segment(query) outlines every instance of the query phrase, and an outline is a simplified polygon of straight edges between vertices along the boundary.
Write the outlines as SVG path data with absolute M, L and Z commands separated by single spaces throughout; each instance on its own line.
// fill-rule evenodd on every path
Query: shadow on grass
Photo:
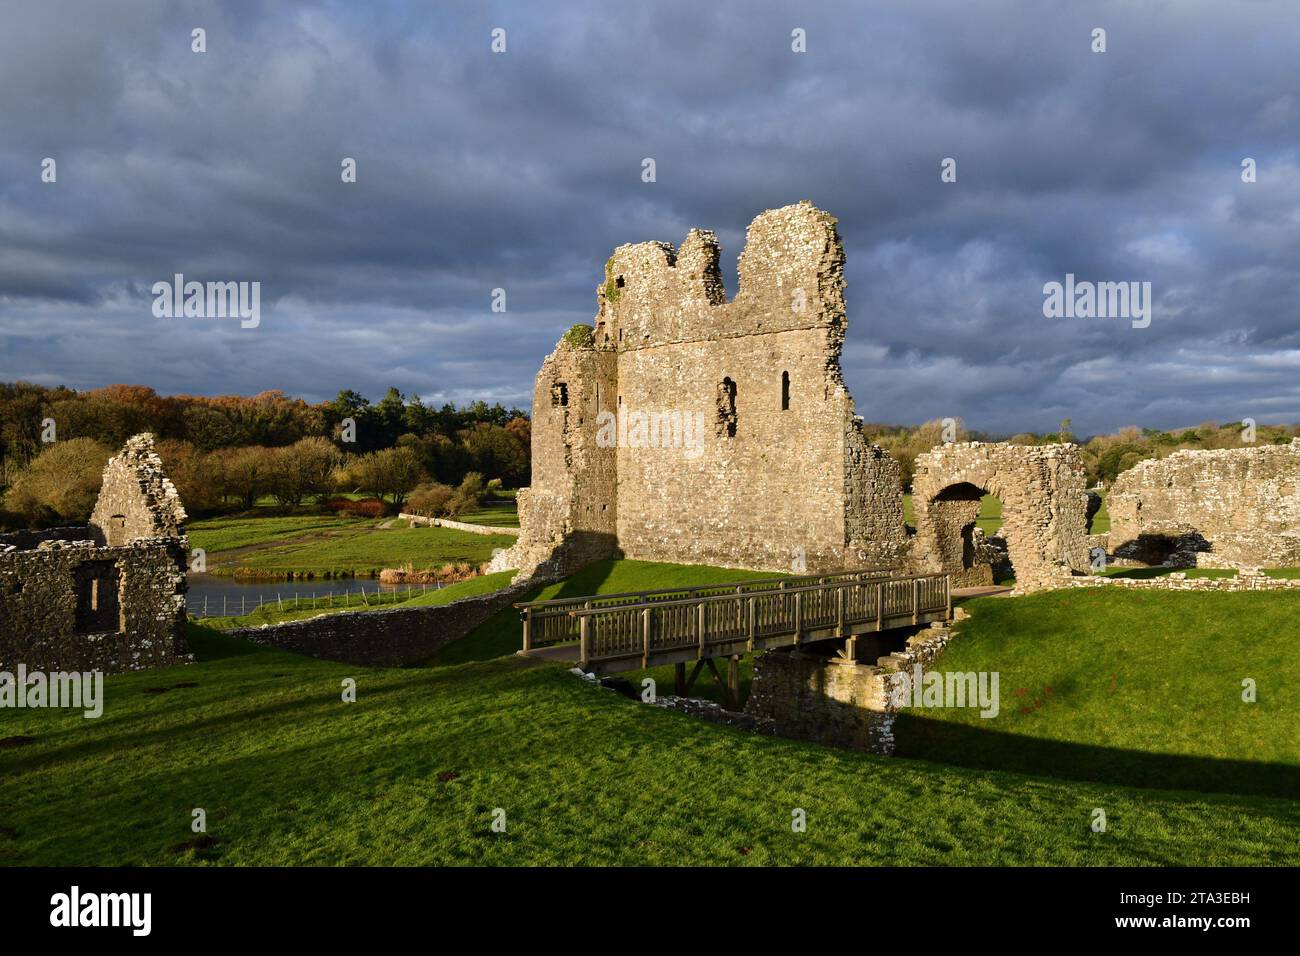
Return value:
M 482 661 L 512 654 L 520 649 L 522 642 L 522 626 L 518 610 L 512 606 L 501 610 L 466 636 L 446 646 L 433 657 L 417 666 L 428 667 L 448 666 L 475 661 Z M 606 560 L 588 565 L 564 581 L 554 593 L 548 593 L 548 599 L 561 599 L 595 594 L 612 573 L 616 561 Z M 518 599 L 518 603 L 536 601 L 552 585 L 533 588 Z
M 894 730 L 897 743 L 897 755 L 964 767 L 1149 788 L 1300 798 L 1300 766 L 1188 755 L 1163 754 L 1023 736 L 924 717 L 906 712 L 898 714 Z
M 268 649 L 243 639 L 230 636 L 212 628 L 191 622 L 186 626 L 186 638 L 191 651 L 199 663 L 262 652 Z

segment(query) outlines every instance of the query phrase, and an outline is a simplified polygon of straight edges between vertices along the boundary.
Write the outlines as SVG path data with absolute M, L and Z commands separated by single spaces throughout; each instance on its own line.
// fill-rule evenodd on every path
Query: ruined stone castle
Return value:
M 519 492 L 521 532 L 518 544 L 494 558 L 493 570 L 519 569 L 519 578 L 561 576 L 591 561 L 614 556 L 760 570 L 817 572 L 885 565 L 908 572 L 950 572 L 957 586 L 987 584 L 999 554 L 1012 565 L 1020 591 L 1056 586 L 1090 571 L 1090 548 L 1105 540 L 1086 531 L 1100 500 L 1088 494 L 1077 446 L 969 442 L 938 446 L 917 460 L 913 492 L 915 535 L 904 525 L 899 465 L 864 436 L 839 366 L 846 329 L 842 246 L 832 216 L 803 202 L 761 214 L 751 223 L 739 262 L 739 290 L 726 300 L 714 233 L 692 229 L 678 249 L 660 241 L 619 246 L 606 264 L 593 326 L 574 326 L 547 356 L 536 379 L 533 406 L 532 486 Z M 1116 481 L 1111 497 L 1112 543 L 1161 559 L 1203 536 L 1201 563 L 1300 565 L 1299 443 L 1289 449 L 1177 454 L 1162 462 L 1145 462 Z M 996 544 L 985 540 L 975 523 L 984 493 L 1001 498 L 1005 520 Z M 1145 547 L 1157 537 L 1178 539 L 1161 553 Z
M 117 672 L 171 664 L 191 658 L 184 638 L 187 539 L 184 533 L 185 512 L 174 486 L 165 476 L 150 434 L 130 438 L 120 453 L 107 462 L 97 503 L 88 526 L 0 535 L 0 670 L 13 671 L 19 663 L 31 670 Z
M 896 461 L 866 440 L 841 375 L 840 356 L 846 329 L 842 248 L 833 217 L 806 202 L 763 213 L 751 223 L 739 265 L 739 291 L 730 302 L 725 297 L 715 234 L 692 229 L 678 250 L 660 241 L 620 246 L 606 264 L 594 327 L 579 327 L 567 334 L 543 363 L 533 395 L 533 485 L 519 495 L 522 538 L 495 566 L 556 573 L 608 556 L 787 571 L 898 563 L 907 548 Z

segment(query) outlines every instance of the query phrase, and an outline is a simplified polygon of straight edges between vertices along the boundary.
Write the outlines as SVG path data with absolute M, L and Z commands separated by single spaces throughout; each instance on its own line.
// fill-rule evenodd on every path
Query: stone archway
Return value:
M 990 565 L 981 561 L 973 532 L 983 493 L 1000 498 L 1004 513 L 1002 530 L 1019 591 L 1047 588 L 1076 573 L 1086 573 L 1089 567 L 1086 528 L 1086 482 L 1076 445 L 1019 446 L 1006 443 L 969 442 L 938 446 L 917 458 L 913 483 L 913 511 L 916 527 L 912 553 L 917 566 L 926 571 L 951 573 L 956 587 L 993 583 Z

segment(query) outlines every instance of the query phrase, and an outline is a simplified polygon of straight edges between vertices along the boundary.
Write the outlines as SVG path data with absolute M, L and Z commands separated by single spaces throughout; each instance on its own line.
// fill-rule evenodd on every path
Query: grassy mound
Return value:
M 363 669 L 246 645 L 196 627 L 191 642 L 205 660 L 197 665 L 108 678 L 105 716 L 94 721 L 66 711 L 0 710 L 0 738 L 30 734 L 34 742 L 3 751 L 6 796 L 0 811 L 0 862 L 13 865 L 320 864 L 738 864 L 1300 864 L 1300 808 L 1294 801 L 1139 791 L 882 758 L 749 734 L 625 700 L 554 668 L 515 658 L 428 670 Z M 210 841 L 196 848 L 190 826 L 194 808 L 206 810 Z M 1108 832 L 1094 834 L 1088 824 L 1096 806 L 1107 811 Z M 356 678 L 357 703 L 340 702 L 341 681 Z M 506 832 L 493 833 L 490 825 L 497 807 L 505 812 Z M 796 808 L 807 814 L 807 832 L 791 831 Z
M 1155 787 L 1300 796 L 1300 686 L 1292 676 L 1300 672 L 1300 645 L 1293 640 L 1296 597 L 1281 592 L 1215 593 L 1083 589 L 1056 591 L 1016 599 L 984 598 L 968 605 L 974 617 L 960 624 L 957 636 L 934 665 L 940 671 L 996 671 L 1000 673 L 1001 712 L 989 720 L 966 708 L 923 708 L 902 714 L 895 728 L 900 752 L 956 764 Z M 1243 702 L 1243 679 L 1256 681 L 1257 702 Z

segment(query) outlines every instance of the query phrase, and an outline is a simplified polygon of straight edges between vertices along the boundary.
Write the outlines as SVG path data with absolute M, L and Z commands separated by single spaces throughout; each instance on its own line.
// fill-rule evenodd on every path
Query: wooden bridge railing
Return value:
M 664 603 L 710 597 L 741 595 L 794 588 L 813 583 L 826 583 L 890 577 L 893 569 L 886 567 L 871 567 L 833 574 L 797 576 L 751 580 L 707 585 L 516 603 L 523 623 L 523 650 L 579 641 L 579 621 L 569 613 L 579 609 L 600 609 L 624 606 L 628 607 L 651 603 Z
M 779 646 L 917 623 L 941 613 L 947 618 L 951 613 L 950 577 L 944 573 L 891 578 L 855 573 L 830 580 L 668 600 L 654 600 L 597 607 L 572 607 L 565 613 L 577 624 L 580 666 L 639 659 L 641 667 L 649 667 L 657 659 L 681 659 L 685 650 L 698 659 L 753 650 L 759 646 Z

